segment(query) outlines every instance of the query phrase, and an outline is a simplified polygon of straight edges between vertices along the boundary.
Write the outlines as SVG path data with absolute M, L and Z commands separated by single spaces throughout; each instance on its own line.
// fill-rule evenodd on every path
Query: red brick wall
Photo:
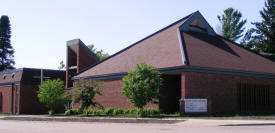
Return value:
M 8 114 L 12 113 L 11 110 L 11 88 L 13 87 L 9 86 L 3 86 L 5 87 L 0 87 L 0 93 L 2 93 L 2 113 L 10 113 Z
M 129 102 L 127 98 L 127 97 L 122 94 L 122 84 L 123 84 L 121 79 L 112 79 L 110 80 L 106 80 L 100 81 L 100 84 L 103 88 L 102 92 L 102 96 L 98 96 L 96 99 L 97 102 L 101 104 L 104 108 L 112 107 L 123 108 L 132 108 L 132 107 Z M 146 107 L 158 108 L 158 104 L 153 104 L 149 103 Z M 80 107 L 80 105 L 75 103 L 74 108 L 76 108 Z
M 87 47 L 79 44 L 75 47 L 75 50 L 73 50 L 69 47 L 71 46 L 67 46 L 67 55 L 66 55 L 67 60 L 66 77 L 66 88 L 71 87 L 72 87 L 73 82 L 71 79 L 75 74 L 80 72 L 87 68 L 88 67 L 95 64 L 99 61 L 95 55 L 93 56 L 92 56 L 90 51 L 86 50 L 89 49 L 84 47 Z M 77 68 L 72 70 L 69 70 L 69 66 L 70 67 L 73 65 L 77 66 Z M 68 76 L 70 75 L 71 77 Z
M 20 96 L 20 85 L 14 85 L 13 90 L 13 112 L 12 110 L 13 114 L 15 114 L 19 113 L 20 109 L 19 110 Z M 17 94 L 17 100 L 16 97 L 16 92 Z M 17 88 L 17 93 L 16 90 L 16 86 Z
M 13 90 L 13 95 L 11 95 L 12 91 L 11 93 L 12 86 L 0 87 L 0 93 L 2 93 L 2 109 L 3 113 L 15 114 L 19 112 L 20 110 L 19 111 L 20 95 L 20 86 L 18 85 L 14 85 Z M 18 94 L 18 99 L 17 99 L 18 101 L 16 102 L 16 88 L 17 86 Z M 12 102 L 13 102 L 11 106 L 11 97 L 12 99 L 13 97 Z M 13 107 L 11 111 L 11 107 L 12 105 Z
M 105 107 L 114 107 L 127 108 L 131 108 L 131 106 L 129 102 L 128 101 L 127 97 L 122 94 L 122 80 L 118 79 L 114 80 L 109 80 L 101 81 L 101 84 L 104 89 L 102 91 L 102 96 L 99 96 L 97 100 L 101 104 Z
M 84 49 L 86 48 L 82 47 L 84 46 L 78 45 L 79 49 L 78 47 L 79 52 L 78 50 L 77 60 L 78 58 L 77 64 L 78 62 L 77 66 L 78 64 L 77 72 L 79 72 L 88 67 L 89 66 L 90 66 L 98 62 L 94 57 L 93 58 L 91 54 L 90 56 L 90 52 L 89 54 L 87 50 Z
M 182 101 L 186 98 L 208 98 L 208 113 L 213 114 L 232 114 L 239 113 L 239 104 L 237 100 L 237 92 L 238 84 L 240 83 L 259 84 L 270 85 L 270 99 L 271 109 L 274 114 L 275 112 L 275 79 L 270 78 L 239 76 L 228 75 L 214 74 L 198 73 L 190 72 L 184 72 L 182 75 Z M 182 103 L 181 112 L 184 112 L 184 105 Z
M 38 100 L 37 95 L 37 91 L 39 90 L 37 85 L 21 85 L 20 96 L 20 114 L 24 114 L 41 113 L 46 113 L 47 111 L 47 109 L 44 104 L 40 103 Z

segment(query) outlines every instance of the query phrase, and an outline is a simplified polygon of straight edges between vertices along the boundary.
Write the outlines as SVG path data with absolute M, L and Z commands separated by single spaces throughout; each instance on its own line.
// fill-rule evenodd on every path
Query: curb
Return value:
M 0 120 L 9 120 L 28 121 L 47 121 L 66 122 L 94 122 L 113 123 L 149 123 L 166 124 L 172 124 L 186 121 L 183 119 L 176 119 L 162 118 L 164 119 L 158 118 L 123 118 L 105 117 L 57 117 L 39 116 L 6 116 L 2 117 L 1 116 Z

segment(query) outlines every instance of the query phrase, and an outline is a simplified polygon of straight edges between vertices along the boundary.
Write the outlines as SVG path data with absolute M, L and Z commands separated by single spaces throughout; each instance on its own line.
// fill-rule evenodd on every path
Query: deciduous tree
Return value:
M 73 102 L 76 103 L 81 103 L 81 110 L 86 109 L 87 109 L 91 106 L 93 107 L 95 106 L 99 106 L 97 107 L 102 108 L 102 106 L 97 102 L 96 101 L 96 96 L 101 95 L 102 95 L 101 92 L 102 89 L 98 82 L 91 80 L 87 81 L 83 80 L 80 80 L 72 89 L 71 93 Z
M 133 70 L 129 72 L 127 76 L 123 77 L 123 83 L 122 92 L 129 100 L 132 105 L 141 109 L 143 109 L 145 105 L 149 102 L 156 102 L 155 100 L 159 98 L 159 96 L 158 89 L 161 87 L 163 79 L 161 78 L 161 74 L 155 67 L 151 66 L 150 66 L 144 63 L 139 63 L 141 64 L 137 64 L 136 68 Z
M 54 79 L 56 80 L 47 80 L 44 82 L 39 86 L 38 97 L 39 101 L 46 104 L 50 109 L 50 110 L 54 110 L 54 109 L 56 106 L 64 104 L 66 101 L 66 99 L 64 95 L 65 94 L 64 83 L 63 81 L 59 79 Z

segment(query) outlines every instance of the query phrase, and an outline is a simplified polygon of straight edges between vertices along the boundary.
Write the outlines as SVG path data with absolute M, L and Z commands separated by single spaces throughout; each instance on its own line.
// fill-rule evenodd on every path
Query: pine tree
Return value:
M 260 22 L 256 22 L 252 23 L 255 27 L 256 28 L 251 28 L 246 34 L 243 42 L 246 46 L 247 47 L 261 53 L 274 59 L 275 61 L 275 0 L 267 0 L 265 3 L 265 7 L 260 12 L 260 14 L 263 20 Z
M 244 28 L 245 30 L 244 26 L 246 22 L 246 20 L 241 20 L 242 15 L 239 11 L 232 8 L 226 8 L 228 9 L 224 10 L 224 14 L 221 16 L 219 15 L 217 16 L 222 26 L 222 31 L 221 35 L 225 38 L 226 38 L 232 41 L 236 41 L 243 36 Z
M 8 16 L 2 15 L 0 19 L 0 71 L 2 71 L 8 69 L 14 69 L 13 65 L 15 64 L 14 59 L 14 50 L 12 46 L 10 41 L 11 35 L 10 23 L 9 18 Z

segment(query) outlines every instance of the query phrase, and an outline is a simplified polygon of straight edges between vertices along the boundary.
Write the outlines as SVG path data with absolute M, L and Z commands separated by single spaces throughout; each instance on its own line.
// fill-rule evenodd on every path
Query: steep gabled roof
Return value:
M 181 41 L 178 37 L 179 33 L 177 28 L 184 23 L 192 14 L 189 15 L 170 25 L 137 42 L 122 50 L 108 58 L 91 67 L 85 71 L 78 74 L 75 78 L 82 77 L 97 75 L 101 75 L 115 73 L 127 72 L 133 69 L 135 65 L 142 62 L 146 62 L 146 63 L 154 66 L 157 68 L 163 68 L 177 66 L 184 65 L 181 52 L 181 46 L 179 41 Z
M 75 76 L 74 78 L 97 77 L 101 75 L 110 75 L 128 72 L 134 68 L 137 63 L 144 62 L 150 65 L 152 65 L 159 69 L 183 66 L 193 67 L 210 68 L 218 68 L 230 70 L 235 70 L 252 72 L 269 73 L 275 74 L 275 63 L 263 57 L 241 47 L 234 43 L 223 38 L 216 34 L 212 27 L 207 22 L 200 13 L 197 11 L 155 33 L 141 40 L 100 62 Z
M 256 72 L 271 73 L 275 73 L 275 63 L 272 61 L 254 53 L 232 42 L 217 35 L 213 36 L 197 32 L 182 32 L 182 37 L 184 41 L 190 66 L 195 66 L 211 68 L 220 68 L 234 70 L 238 70 Z

